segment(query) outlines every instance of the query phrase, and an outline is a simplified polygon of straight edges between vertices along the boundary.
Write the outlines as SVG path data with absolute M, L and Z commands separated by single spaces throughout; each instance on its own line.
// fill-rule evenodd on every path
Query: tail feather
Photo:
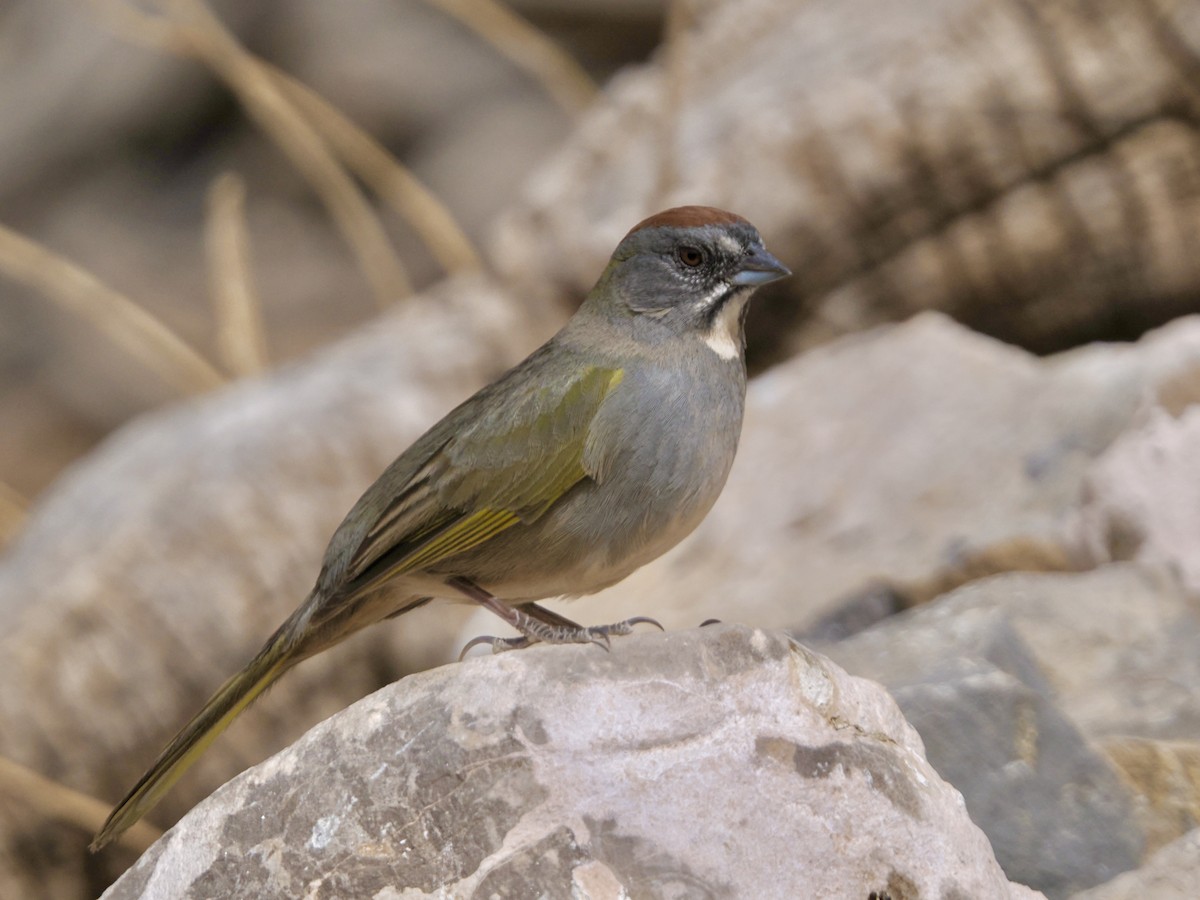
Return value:
M 111 813 L 89 847 L 93 851 L 99 850 L 131 826 L 153 807 L 195 761 L 238 715 L 302 657 L 298 651 L 288 621 L 266 644 L 253 660 L 241 671 L 228 680 L 207 702 L 201 710 L 171 741 L 148 770 Z
M 353 633 L 382 618 L 395 616 L 429 602 L 429 597 L 408 598 L 399 604 L 393 597 L 374 604 L 370 592 L 326 594 L 317 588 L 273 635 L 249 664 L 225 683 L 171 741 L 152 765 L 112 812 L 90 846 L 93 852 L 108 844 L 148 812 L 238 715 L 294 665 L 339 642 Z

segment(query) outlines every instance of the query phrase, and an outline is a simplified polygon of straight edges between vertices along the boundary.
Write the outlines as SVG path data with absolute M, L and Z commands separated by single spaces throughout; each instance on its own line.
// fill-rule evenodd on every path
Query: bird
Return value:
M 480 638 L 498 652 L 540 643 L 602 643 L 652 619 L 641 617 L 588 628 L 537 604 L 542 599 L 590 594 L 614 584 L 675 545 L 698 526 L 723 488 L 740 439 L 746 387 L 743 328 L 751 294 L 758 288 L 792 273 L 765 248 L 756 228 L 739 215 L 709 206 L 680 206 L 652 215 L 628 231 L 577 312 L 560 331 L 523 361 L 455 408 L 403 452 L 361 496 L 332 535 L 313 589 L 245 667 L 226 682 L 172 740 L 111 813 L 91 844 L 93 852 L 105 846 L 148 812 L 227 726 L 287 670 L 364 628 L 437 600 L 471 601 L 493 612 L 517 632 L 516 638 Z

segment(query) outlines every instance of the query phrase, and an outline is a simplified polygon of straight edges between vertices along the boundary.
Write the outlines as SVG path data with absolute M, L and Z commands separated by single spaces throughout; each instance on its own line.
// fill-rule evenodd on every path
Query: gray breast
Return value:
M 466 574 L 501 597 L 513 601 L 592 592 L 616 582 L 671 547 L 693 530 L 711 507 L 723 487 L 736 450 L 741 427 L 745 382 L 740 360 L 722 360 L 706 348 L 703 354 L 683 365 L 654 360 L 626 366 L 625 378 L 601 408 L 592 430 L 604 463 L 600 481 L 585 480 L 561 499 L 533 525 L 517 525 L 455 561 L 458 574 Z

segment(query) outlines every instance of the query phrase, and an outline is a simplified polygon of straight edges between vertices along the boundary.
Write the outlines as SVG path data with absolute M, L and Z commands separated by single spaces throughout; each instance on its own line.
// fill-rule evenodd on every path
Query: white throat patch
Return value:
M 742 351 L 741 313 L 749 297 L 749 291 L 742 291 L 727 301 L 718 314 L 712 326 L 704 337 L 704 341 L 721 359 L 730 360 L 737 358 Z

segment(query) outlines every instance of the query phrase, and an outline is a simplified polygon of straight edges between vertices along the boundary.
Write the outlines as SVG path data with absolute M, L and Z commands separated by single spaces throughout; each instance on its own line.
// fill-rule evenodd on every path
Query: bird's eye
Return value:
M 678 258 L 683 265 L 692 268 L 698 267 L 703 262 L 704 256 L 701 250 L 695 247 L 689 246 L 683 246 L 678 249 L 677 254 Z

